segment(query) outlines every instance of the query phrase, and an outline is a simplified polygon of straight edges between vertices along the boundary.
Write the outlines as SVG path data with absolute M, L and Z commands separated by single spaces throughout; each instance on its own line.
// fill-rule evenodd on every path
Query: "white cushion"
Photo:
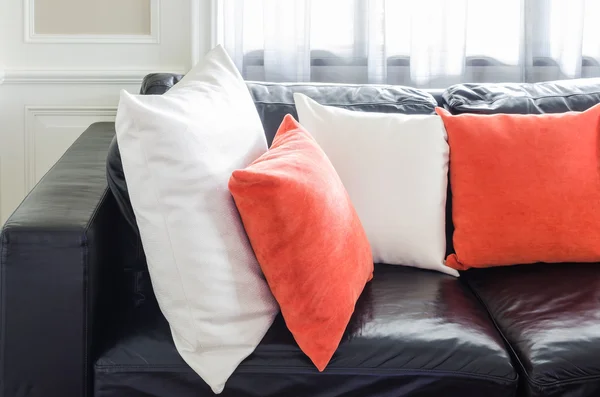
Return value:
M 446 245 L 445 228 L 446 200 L 449 151 L 446 132 L 441 118 L 436 115 L 416 115 L 358 112 L 319 104 L 305 95 L 296 93 L 294 97 L 300 123 L 310 132 L 330 159 L 349 194 L 369 239 L 375 262 L 402 265 L 434 270 L 457 276 L 459 272 L 444 265 Z
M 246 86 L 234 65 L 222 48 L 218 47 L 213 50 L 175 86 L 163 96 L 138 96 L 122 91 L 116 121 L 117 138 L 121 152 L 124 172 L 147 260 L 150 276 L 159 305 L 170 325 L 176 348 L 183 358 L 217 394 L 221 392 L 226 381 L 242 360 L 252 353 L 271 325 L 278 309 L 250 245 L 227 185 L 233 170 L 246 167 L 268 149 L 261 122 Z

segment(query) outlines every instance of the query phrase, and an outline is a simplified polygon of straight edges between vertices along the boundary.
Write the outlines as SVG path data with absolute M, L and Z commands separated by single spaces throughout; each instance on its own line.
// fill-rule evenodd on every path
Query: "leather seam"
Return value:
M 561 381 L 554 381 L 550 383 L 531 382 L 535 386 L 542 391 L 548 388 L 553 387 L 559 387 L 564 385 L 568 385 L 580 383 L 587 381 L 594 380 L 600 380 L 600 375 L 591 375 L 587 376 L 570 379 L 566 379 Z
M 596 95 L 600 94 L 600 90 L 599 92 L 583 93 L 576 93 L 565 95 L 552 95 L 536 97 L 530 96 L 522 96 L 508 97 L 498 98 L 492 101 L 479 100 L 467 102 L 471 104 L 493 104 L 496 102 L 507 99 L 530 99 L 535 101 L 544 99 L 557 98 L 569 98 L 577 96 L 583 96 Z M 455 107 L 468 104 L 466 102 L 453 98 L 449 100 L 459 102 L 456 104 L 451 104 L 451 106 L 457 106 Z M 454 95 L 453 93 L 449 95 Z
M 327 370 L 330 375 L 345 375 L 378 376 L 384 375 L 405 376 L 412 374 L 439 375 L 457 376 L 468 378 L 475 378 L 483 380 L 493 380 L 511 384 L 515 382 L 518 378 L 510 378 L 481 374 L 452 371 L 423 370 L 405 369 L 400 368 L 385 370 L 378 369 L 378 374 L 369 373 L 365 371 L 373 368 L 336 368 Z M 107 365 L 96 365 L 95 369 L 103 373 L 113 373 L 120 372 L 124 373 L 137 372 L 136 370 L 150 370 L 173 369 L 182 369 L 188 372 L 195 372 L 190 368 L 179 365 Z M 236 373 L 265 374 L 273 375 L 284 374 L 303 374 L 318 375 L 319 373 L 306 367 L 289 367 L 277 366 L 278 371 L 273 371 L 265 372 L 265 367 L 257 366 L 254 371 L 254 367 L 238 367 Z
M 488 307 L 481 297 L 475 290 L 467 280 L 463 281 L 482 306 L 488 315 L 489 318 L 492 322 L 497 331 L 500 335 L 504 341 L 506 345 L 512 354 L 523 371 L 526 378 L 531 381 L 531 379 L 528 374 L 522 362 L 519 357 L 516 353 L 513 347 L 509 342 L 507 338 L 492 315 Z

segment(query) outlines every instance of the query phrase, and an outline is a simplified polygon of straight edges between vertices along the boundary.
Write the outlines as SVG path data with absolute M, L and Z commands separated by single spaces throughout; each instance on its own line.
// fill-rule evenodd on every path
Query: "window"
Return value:
M 324 81 L 354 83 L 380 83 L 405 84 L 426 87 L 442 87 L 456 82 L 503 81 L 535 81 L 565 78 L 600 76 L 600 2 L 596 0 L 314 0 L 218 0 L 217 38 L 231 54 L 246 79 L 255 80 L 290 81 Z

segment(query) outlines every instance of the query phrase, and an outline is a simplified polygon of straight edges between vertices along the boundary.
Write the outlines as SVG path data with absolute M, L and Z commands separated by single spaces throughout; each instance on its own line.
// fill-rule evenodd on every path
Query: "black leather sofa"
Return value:
M 235 372 L 222 395 L 228 397 L 320 396 L 326 397 L 467 396 L 501 397 L 520 396 L 600 396 L 600 264 L 544 264 L 466 271 L 459 279 L 418 269 L 376 264 L 374 279 L 362 294 L 343 341 L 326 371 L 320 374 L 299 349 L 279 316 L 258 348 Z M 127 193 L 111 122 L 91 125 L 30 193 L 6 223 L 1 236 L 0 279 L 0 396 L 5 397 L 199 397 L 212 395 L 208 386 L 180 359 L 171 339 L 169 327 L 155 302 Z M 270 142 L 283 115 L 294 112 L 292 91 L 302 91 L 322 103 L 363 111 L 431 113 L 437 104 L 456 112 L 493 112 L 534 113 L 582 110 L 600 102 L 600 80 L 578 80 L 530 85 L 458 85 L 443 91 L 428 92 L 402 87 L 299 85 L 248 83 Z M 179 75 L 148 75 L 142 86 L 143 94 L 162 94 L 179 79 Z M 452 223 L 448 215 L 449 253 L 451 246 Z

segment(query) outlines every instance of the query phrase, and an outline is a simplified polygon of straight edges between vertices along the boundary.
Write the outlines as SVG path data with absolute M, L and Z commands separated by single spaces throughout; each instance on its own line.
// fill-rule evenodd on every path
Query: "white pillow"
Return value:
M 242 360 L 252 353 L 271 325 L 279 309 L 264 278 L 247 237 L 227 185 L 233 170 L 246 167 L 268 149 L 262 125 L 246 86 L 233 63 L 220 46 L 213 50 L 175 86 L 163 96 L 131 95 L 122 90 L 116 121 L 117 138 L 122 156 L 124 172 L 147 260 L 152 283 L 160 308 L 170 325 L 176 348 L 182 357 L 217 394 L 222 391 L 227 380 Z
M 360 112 L 321 105 L 303 94 L 295 93 L 294 97 L 300 123 L 310 132 L 328 156 L 340 177 L 353 203 L 371 244 L 373 257 L 376 263 L 396 264 L 440 271 L 457 277 L 459 272 L 444 265 L 446 245 L 445 228 L 446 200 L 449 151 L 446 132 L 441 118 L 436 115 L 414 115 Z

